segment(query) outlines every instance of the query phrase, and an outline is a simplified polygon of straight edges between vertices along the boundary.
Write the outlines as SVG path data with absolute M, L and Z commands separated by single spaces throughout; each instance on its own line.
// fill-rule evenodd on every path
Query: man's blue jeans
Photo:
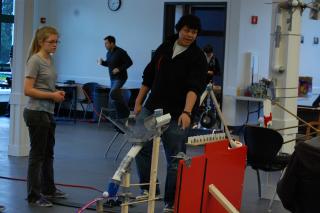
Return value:
M 125 84 L 126 80 L 111 80 L 111 87 L 109 96 L 110 100 L 110 104 L 111 103 L 115 106 L 117 114 L 117 119 L 121 119 L 126 118 L 128 117 L 130 113 L 130 108 L 129 110 L 128 104 L 124 99 L 121 88 Z
M 173 205 L 175 196 L 177 173 L 179 159 L 171 156 L 176 156 L 180 152 L 186 152 L 186 145 L 189 129 L 182 130 L 180 126 L 178 126 L 178 120 L 171 120 L 168 128 L 163 133 L 161 137 L 163 145 L 165 152 L 167 163 L 167 173 L 165 187 L 165 191 L 164 202 L 170 205 Z M 152 141 L 150 141 L 145 143 L 143 148 L 136 157 L 136 162 L 140 179 L 140 183 L 150 183 L 150 173 L 152 150 Z M 144 108 L 138 117 L 138 119 L 143 119 L 153 113 Z M 141 189 L 149 190 L 149 186 L 142 186 Z M 159 189 L 157 186 L 157 192 Z

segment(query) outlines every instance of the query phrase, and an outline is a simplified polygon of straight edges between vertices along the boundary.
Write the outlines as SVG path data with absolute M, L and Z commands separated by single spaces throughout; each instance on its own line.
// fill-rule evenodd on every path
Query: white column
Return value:
M 29 47 L 33 34 L 33 24 L 34 0 L 16 0 L 15 3 L 14 41 L 13 73 L 12 71 L 13 78 L 10 99 L 10 130 L 8 150 L 8 154 L 14 156 L 28 156 L 30 147 L 29 142 L 28 131 L 24 122 L 23 117 L 23 111 L 26 100 L 23 91 L 24 79 L 25 63 Z
M 273 0 L 273 8 L 271 38 L 269 77 L 275 80 L 276 95 L 278 103 L 294 114 L 297 112 L 298 76 L 299 61 L 300 41 L 300 25 L 301 19 L 300 12 L 300 8 L 292 8 L 292 15 L 289 9 L 280 9 L 279 7 L 278 0 Z M 297 126 L 298 122 L 297 119 L 277 106 L 273 106 L 272 111 L 273 116 L 272 127 L 274 129 Z M 275 192 L 277 183 L 281 173 L 275 173 L 261 172 L 261 188 L 262 198 L 270 199 Z M 283 135 L 284 142 L 296 138 L 297 128 L 291 129 L 279 132 Z M 293 153 L 295 143 L 292 142 L 283 146 L 282 152 Z M 282 0 L 279 2 L 287 2 L 286 0 Z
M 297 110 L 298 80 L 299 57 L 300 51 L 301 13 L 300 15 L 301 10 L 298 6 L 291 9 L 279 9 L 278 4 L 279 0 L 273 0 L 273 11 L 272 30 L 270 54 L 270 69 L 269 74 L 271 78 L 275 80 L 276 93 L 276 97 L 279 97 L 278 102 L 288 110 L 296 115 Z M 276 129 L 297 126 L 299 120 L 275 105 L 272 110 L 273 116 L 273 122 L 272 127 Z M 295 139 L 298 128 L 294 128 L 279 132 L 283 135 L 284 141 Z M 282 152 L 293 153 L 295 143 L 294 142 L 283 145 Z M 279 2 L 287 2 L 286 0 L 282 0 Z M 279 39 L 276 39 L 277 35 Z

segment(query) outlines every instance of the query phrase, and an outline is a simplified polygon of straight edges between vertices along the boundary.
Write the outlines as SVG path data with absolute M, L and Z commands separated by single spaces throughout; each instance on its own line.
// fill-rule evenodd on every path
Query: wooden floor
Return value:
M 73 122 L 58 122 L 56 134 L 55 163 L 55 179 L 56 183 L 65 184 L 69 185 L 68 187 L 62 186 L 58 187 L 69 194 L 68 199 L 63 200 L 52 208 L 42 208 L 31 206 L 25 201 L 26 195 L 26 181 L 16 179 L 26 179 L 28 157 L 13 157 L 7 155 L 9 128 L 9 119 L 5 117 L 0 117 L 0 204 L 5 205 L 7 213 L 67 213 L 76 212 L 77 206 L 82 206 L 89 201 L 101 195 L 99 191 L 104 191 L 107 184 L 125 153 L 129 148 L 128 144 L 121 153 L 117 162 L 115 159 L 116 155 L 123 138 L 118 138 L 117 143 L 111 149 L 106 159 L 104 153 L 108 144 L 114 135 L 114 130 L 106 123 L 102 123 L 99 128 L 96 123 L 90 123 L 78 121 L 75 125 Z M 259 200 L 257 193 L 257 184 L 255 172 L 248 167 L 246 171 L 241 212 L 246 213 L 256 213 L 267 212 L 268 200 Z M 166 166 L 164 154 L 161 153 L 159 163 L 159 179 L 161 186 L 161 194 L 163 197 L 164 187 L 165 170 Z M 147 212 L 147 206 L 144 204 L 131 207 L 129 212 L 136 213 L 143 213 Z M 273 213 L 278 213 L 287 212 L 279 201 L 275 201 L 273 207 Z M 161 213 L 163 208 L 163 201 L 157 201 L 155 213 Z M 132 182 L 137 182 L 137 176 L 134 162 L 132 168 Z M 118 208 L 112 208 L 107 212 L 120 212 Z M 133 194 L 138 194 L 138 189 L 132 189 Z M 82 187 L 69 187 L 76 185 Z M 163 149 L 161 146 L 161 152 L 163 153 Z

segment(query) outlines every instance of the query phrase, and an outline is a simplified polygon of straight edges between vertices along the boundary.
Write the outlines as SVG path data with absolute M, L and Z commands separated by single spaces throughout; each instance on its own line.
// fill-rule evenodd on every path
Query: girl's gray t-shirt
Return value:
M 55 68 L 51 59 L 51 64 L 49 64 L 39 56 L 37 54 L 33 54 L 29 59 L 26 66 L 25 77 L 31 77 L 35 79 L 34 88 L 47 92 L 52 92 L 56 91 L 56 86 L 55 88 L 57 76 Z M 55 105 L 54 101 L 50 99 L 41 99 L 30 97 L 29 98 L 26 108 L 32 110 L 40 111 L 44 111 L 53 114 Z

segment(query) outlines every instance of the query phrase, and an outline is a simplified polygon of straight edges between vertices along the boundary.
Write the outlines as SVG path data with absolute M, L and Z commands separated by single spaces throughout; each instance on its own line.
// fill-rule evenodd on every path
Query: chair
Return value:
M 120 134 L 125 134 L 123 130 L 122 130 L 114 124 L 110 114 L 115 112 L 115 109 L 112 108 L 102 107 L 101 108 L 98 121 L 98 127 L 99 127 L 102 116 L 113 124 L 114 129 L 116 133 L 115 134 L 109 143 L 106 150 L 105 154 L 105 158 L 107 158 L 108 153 L 112 146 L 113 145 Z M 131 95 L 131 91 L 128 89 L 121 89 L 124 100 L 128 105 L 130 100 Z M 125 140 L 120 147 L 118 151 L 116 156 L 115 161 L 117 160 L 121 152 L 127 143 L 127 140 Z M 119 120 L 118 121 L 119 123 Z
M 99 128 L 102 117 L 106 118 L 107 116 L 114 117 L 110 115 L 112 115 L 116 113 L 116 112 L 115 108 L 105 107 L 101 107 L 98 120 L 98 126 Z M 129 105 L 129 101 L 131 100 L 131 91 L 128 89 L 121 89 L 123 97 L 126 103 Z
M 303 120 L 307 122 L 314 127 L 318 129 L 320 129 L 320 107 L 315 107 L 320 104 L 319 103 L 320 99 L 320 94 L 319 97 L 313 102 L 312 107 L 308 106 L 298 106 L 298 110 L 297 113 L 298 117 L 302 118 Z M 310 126 L 304 124 L 303 122 L 299 121 L 299 127 L 298 132 L 302 135 L 306 135 L 306 138 L 304 139 L 310 139 L 311 137 L 311 135 L 315 134 L 315 133 L 314 129 L 310 128 Z M 320 136 L 320 134 L 318 131 L 317 135 Z
M 285 153 L 279 153 L 280 150 L 283 144 L 283 137 L 277 131 L 267 128 L 246 125 L 244 128 L 244 141 L 247 146 L 247 164 L 251 166 L 255 170 L 257 174 L 258 186 L 258 190 L 259 198 L 261 198 L 261 185 L 259 169 L 260 170 L 268 172 L 277 171 L 283 171 L 290 159 L 290 155 Z M 269 205 L 269 209 L 270 209 L 275 196 L 275 193 L 273 197 L 270 201 Z
M 113 127 L 116 132 L 115 134 L 108 145 L 106 149 L 105 153 L 104 155 L 106 159 L 108 154 L 112 146 L 113 145 L 120 134 L 124 135 L 125 133 L 125 131 L 122 127 L 121 129 L 121 125 L 125 125 L 122 123 L 125 121 L 116 121 L 109 117 L 106 117 L 107 120 L 113 124 Z M 125 146 L 128 142 L 129 141 L 125 139 L 122 144 L 118 150 L 117 154 L 115 158 L 115 160 L 116 162 L 121 152 Z
M 94 109 L 93 105 L 94 101 L 94 94 L 97 87 L 99 87 L 99 84 L 95 82 L 88 82 L 90 83 L 85 83 L 82 87 L 82 91 L 85 97 L 86 98 L 78 100 L 84 112 L 83 119 L 87 118 L 86 117 L 86 114 L 90 106 L 91 107 Z M 84 109 L 84 105 L 85 103 L 86 107 Z
M 313 128 L 312 130 L 310 126 L 307 126 L 306 128 L 306 135 L 305 133 L 306 138 L 305 139 L 307 140 L 312 138 L 311 134 L 312 135 L 317 134 L 318 138 L 320 135 L 320 122 L 318 121 L 312 121 L 307 123 L 309 123 L 309 124 L 319 130 L 315 132 L 315 131 Z
M 58 118 L 59 116 L 62 105 L 68 105 L 69 107 L 68 118 L 70 118 L 72 109 L 76 108 L 75 107 L 76 98 L 75 100 L 76 93 L 75 92 L 76 88 L 72 87 L 64 86 L 66 87 L 60 87 L 65 93 L 64 101 L 60 102 L 58 106 L 57 112 L 56 114 Z M 73 113 L 75 113 L 74 111 Z

